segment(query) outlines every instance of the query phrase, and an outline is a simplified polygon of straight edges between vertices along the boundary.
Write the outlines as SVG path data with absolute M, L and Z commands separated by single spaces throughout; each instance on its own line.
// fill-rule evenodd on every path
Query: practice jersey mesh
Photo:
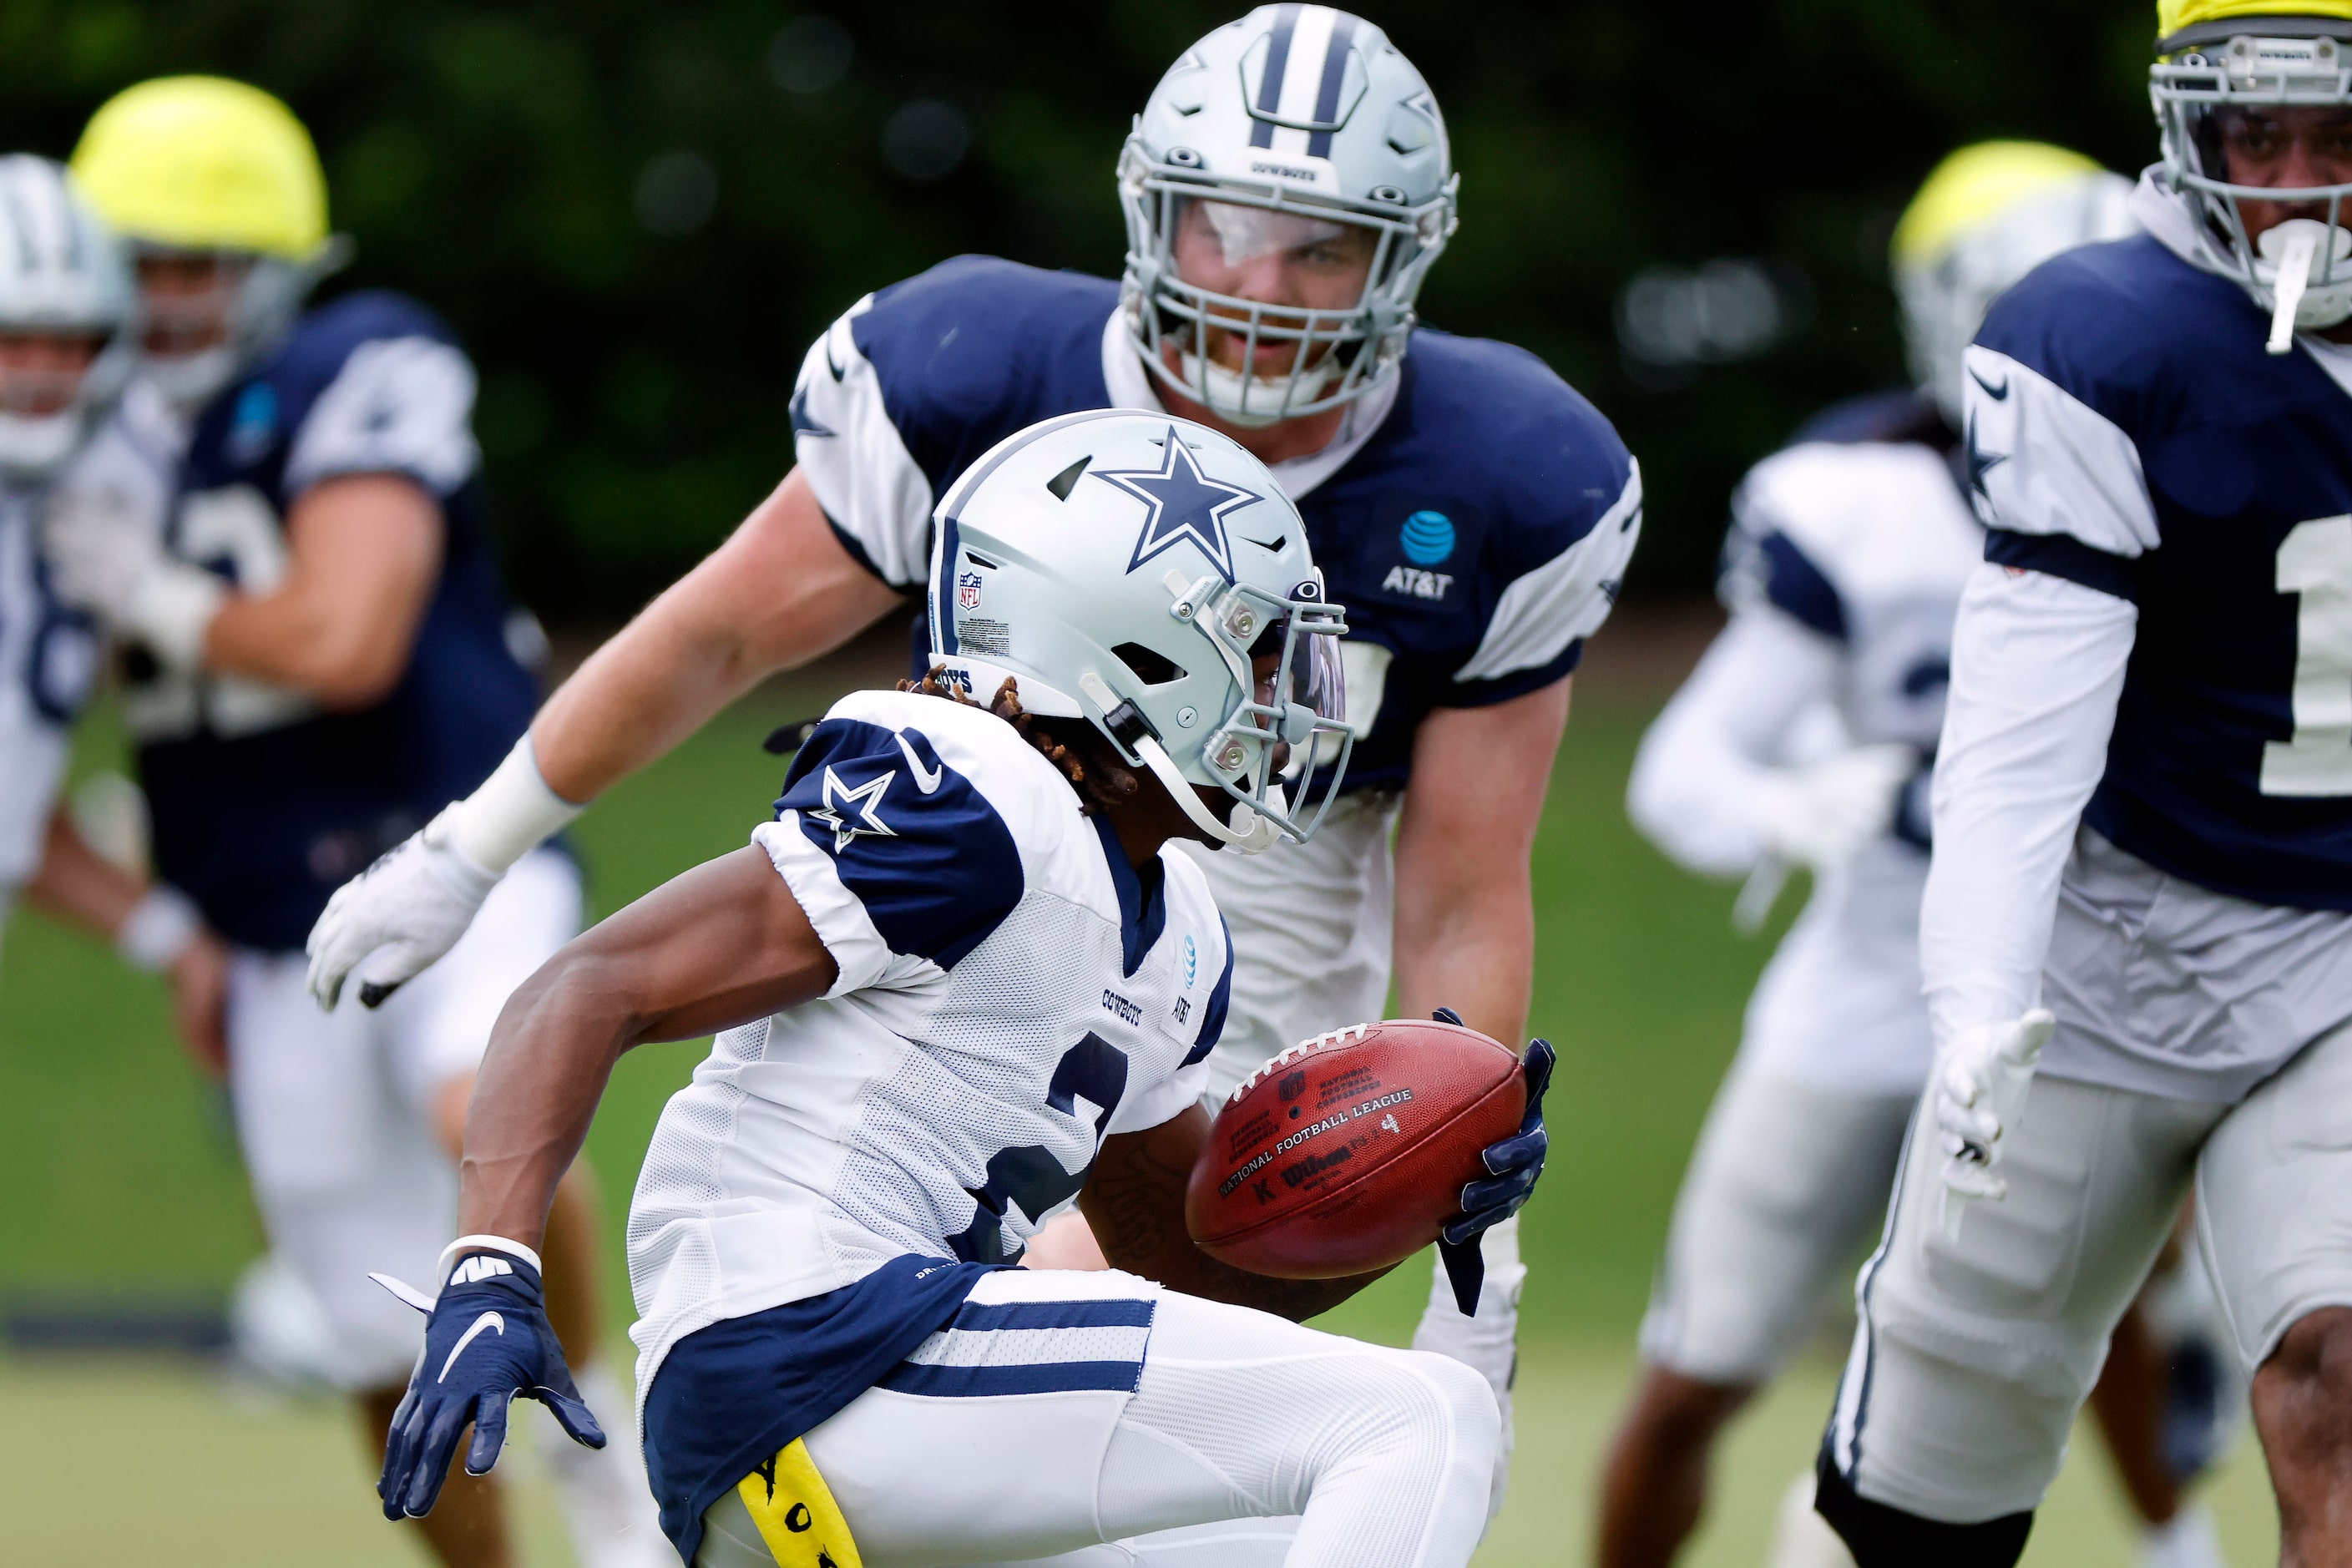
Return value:
M 670 1345 L 700 1327 L 841 1288 L 902 1255 L 990 1263 L 1014 1259 L 1044 1217 L 1076 1195 L 1105 1135 L 1156 1126 L 1193 1102 L 1230 994 L 1229 942 L 1197 868 L 1167 851 L 1139 877 L 1057 771 L 1001 719 L 938 697 L 867 691 L 838 703 L 794 762 L 775 820 L 754 834 L 841 968 L 828 995 L 727 1033 L 660 1118 L 631 1205 L 629 1252 L 644 1388 Z

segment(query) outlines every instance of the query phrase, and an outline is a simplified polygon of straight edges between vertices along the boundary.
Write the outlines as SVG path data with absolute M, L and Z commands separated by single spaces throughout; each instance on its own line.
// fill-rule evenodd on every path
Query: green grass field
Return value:
M 1601 664 L 1589 681 L 1557 772 L 1536 862 L 1539 952 L 1532 1026 L 1559 1047 L 1550 1173 L 1524 1225 L 1529 1265 L 1515 1492 L 1478 1560 L 1486 1568 L 1584 1561 L 1595 1466 L 1633 1368 L 1632 1342 L 1683 1160 L 1736 1039 L 1741 1005 L 1769 943 L 1735 939 L 1727 921 L 1731 892 L 1676 872 L 1626 827 L 1620 803 L 1633 748 L 1657 694 Z M 262 1247 L 219 1100 L 174 1051 L 158 984 L 125 972 L 95 945 L 19 915 L 0 950 L 0 1185 L 6 1194 L 0 1301 L 217 1296 Z M 202 1368 L 157 1359 L 0 1359 L 0 1563 L 108 1568 L 167 1561 L 191 1568 L 422 1563 L 423 1555 L 376 1516 L 351 1419 L 340 1409 L 229 1391 Z M 740 845 L 774 795 L 782 766 L 757 747 L 773 723 L 821 710 L 826 691 L 807 682 L 755 696 L 662 764 L 613 792 L 578 827 L 596 909 L 606 912 L 688 864 Z M 1722 1458 L 1717 1500 L 1690 1561 L 1712 1568 L 1757 1563 L 1779 1494 L 1811 1455 L 1835 1373 L 1827 1348 L 1811 1356 L 1738 1426 Z M 626 1311 L 617 1261 L 621 1218 L 638 1159 L 664 1098 L 686 1079 L 701 1047 L 651 1047 L 622 1063 L 590 1142 L 611 1226 L 615 1323 Z M 2043 1514 L 2026 1562 L 2054 1567 L 2128 1563 L 2130 1538 L 2095 1441 L 2083 1443 Z M 2235 1563 L 2274 1561 L 2275 1530 L 2259 1462 L 2245 1446 L 2210 1492 Z M 1408 1336 L 1428 1277 L 1409 1268 L 1332 1317 L 1331 1326 L 1395 1342 Z M 517 1466 L 527 1559 L 537 1566 L 566 1562 L 560 1534 L 527 1461 Z M 82 737 L 79 771 L 112 763 L 121 743 L 102 713 Z

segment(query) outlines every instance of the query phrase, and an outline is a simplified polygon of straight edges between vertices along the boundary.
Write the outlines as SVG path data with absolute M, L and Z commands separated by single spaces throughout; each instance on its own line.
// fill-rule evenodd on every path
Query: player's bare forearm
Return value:
M 1160 1127 L 1107 1139 L 1078 1202 L 1108 1263 L 1190 1295 L 1249 1307 L 1299 1322 L 1333 1308 L 1386 1273 L 1386 1269 L 1339 1279 L 1293 1280 L 1257 1275 L 1220 1262 L 1200 1250 L 1186 1230 L 1183 1215 L 1184 1193 L 1191 1171 L 1209 1134 L 1210 1118 L 1196 1105 Z
M 763 851 L 749 847 L 698 867 L 644 897 L 570 942 L 514 993 L 499 1018 L 469 1106 L 461 1167 L 460 1232 L 500 1236 L 537 1246 L 556 1186 L 580 1149 L 614 1061 L 646 1041 L 687 1038 L 749 1022 L 824 994 L 836 977 L 837 966 Z
M 566 800 L 585 804 L 624 776 L 660 757 L 767 676 L 837 648 L 904 599 L 856 562 L 836 538 L 802 471 L 795 469 L 710 556 L 649 604 L 626 627 L 598 649 L 548 701 L 532 724 L 533 750 L 547 784 Z
M 1468 1025 L 1508 1044 L 1522 1039 L 1534 966 L 1530 858 L 1554 760 L 1568 716 L 1570 681 L 1566 680 L 1487 708 L 1435 710 L 1420 725 L 1396 846 L 1394 968 L 1402 1015 L 1423 1016 L 1440 1005 L 1454 1008 Z
M 47 829 L 41 863 L 24 890 L 27 904 L 104 941 L 112 940 L 146 890 L 136 878 L 97 853 L 78 833 L 66 811 L 53 811 Z
M 307 691 L 329 708 L 357 709 L 383 700 L 405 670 L 440 568 L 445 526 L 438 500 L 415 481 L 397 475 L 362 474 L 324 480 L 302 494 L 287 517 L 289 556 L 285 579 L 268 593 L 231 595 L 205 632 L 205 668 Z

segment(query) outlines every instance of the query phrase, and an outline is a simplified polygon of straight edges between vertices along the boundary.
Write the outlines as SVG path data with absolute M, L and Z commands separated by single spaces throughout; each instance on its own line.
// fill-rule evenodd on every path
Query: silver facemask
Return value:
M 2352 234 L 2346 230 L 2345 201 L 2352 184 L 2283 188 L 2239 184 L 2228 180 L 2222 134 L 2229 115 L 2286 109 L 2352 109 L 2352 66 L 2346 60 L 2352 21 L 2314 17 L 2265 17 L 2198 25 L 2158 43 L 2160 60 L 2151 70 L 2151 97 L 2162 131 L 2163 176 L 2170 187 L 2192 194 L 2219 258 L 2272 319 L 2269 352 L 2285 353 L 2295 331 L 2333 327 L 2352 318 Z M 2308 203 L 2317 213 L 2280 223 L 2255 240 L 2249 236 L 2240 204 L 2246 201 Z

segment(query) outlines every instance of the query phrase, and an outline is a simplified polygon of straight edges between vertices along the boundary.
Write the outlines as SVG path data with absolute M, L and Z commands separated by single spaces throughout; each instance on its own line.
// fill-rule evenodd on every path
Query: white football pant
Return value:
M 1136 1279 L 1137 1293 L 1158 1300 L 1137 1389 L 946 1398 L 873 1388 L 804 1436 L 807 1449 L 849 1524 L 866 1568 L 923 1568 L 1052 1559 L 1055 1568 L 1108 1568 L 1139 1562 L 1153 1568 L 1462 1568 L 1483 1536 L 1498 1435 L 1497 1411 L 1484 1382 L 1451 1360 L 1326 1335 L 1265 1313 L 1168 1292 Z M 772 1568 L 773 1561 L 736 1492 L 709 1509 L 697 1568 Z M 1059 1299 L 1054 1270 L 991 1275 L 973 1299 Z M 1155 1547 L 1121 1539 L 1169 1531 Z
M 2297 1320 L 2325 1306 L 2352 1306 L 2352 1024 L 2315 1042 L 2238 1105 L 2175 1100 L 2042 1075 L 2033 1081 L 2020 1124 L 2003 1136 L 2005 1199 L 1968 1204 L 1957 1243 L 1939 1224 L 1942 1156 L 1932 1115 L 1916 1118 L 1885 1238 L 1857 1284 L 1861 1318 L 1827 1438 L 1831 1459 L 1860 1496 L 1932 1521 L 1971 1524 L 2036 1508 L 2058 1469 L 2076 1412 L 2096 1378 L 2113 1327 L 2139 1289 L 2194 1180 L 2200 1240 L 2240 1366 L 2251 1374 Z

